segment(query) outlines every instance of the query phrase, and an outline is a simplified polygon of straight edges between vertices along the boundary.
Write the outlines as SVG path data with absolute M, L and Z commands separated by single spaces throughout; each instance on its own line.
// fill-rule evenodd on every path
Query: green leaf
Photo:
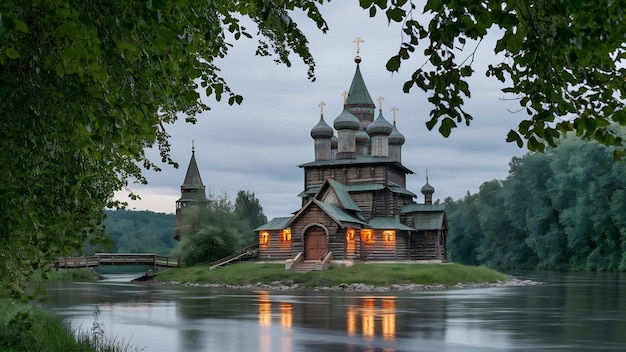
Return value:
M 369 16 L 371 17 L 375 17 L 377 11 L 375 6 L 371 6 L 373 7 L 370 7 L 369 12 Z
M 386 69 L 391 72 L 399 71 L 398 70 L 401 64 L 401 59 L 399 55 L 394 55 L 396 56 L 391 57 L 386 64 Z
M 394 8 L 389 8 L 386 12 L 387 17 L 389 21 L 400 22 L 402 22 L 406 13 L 402 8 L 396 7 Z
M 426 4 L 424 6 L 424 12 L 426 12 L 430 10 L 434 12 L 438 12 L 441 9 L 442 5 L 442 1 L 440 0 L 428 0 Z
M 14 18 L 13 21 L 15 25 L 15 29 L 19 31 L 24 33 L 28 33 L 28 28 L 25 22 L 22 21 L 16 18 Z
M 439 129 L 440 134 L 446 138 L 448 138 L 450 134 L 452 129 L 457 127 L 457 126 L 456 122 L 452 119 L 448 117 L 445 117 L 441 122 Z
M 516 142 L 517 146 L 520 148 L 524 147 L 523 146 L 523 142 L 522 139 L 519 134 L 515 131 L 514 130 L 510 130 L 507 135 L 506 140 L 506 142 Z
M 16 59 L 20 57 L 20 55 L 18 51 L 13 48 L 7 48 L 6 51 L 6 55 L 11 59 Z

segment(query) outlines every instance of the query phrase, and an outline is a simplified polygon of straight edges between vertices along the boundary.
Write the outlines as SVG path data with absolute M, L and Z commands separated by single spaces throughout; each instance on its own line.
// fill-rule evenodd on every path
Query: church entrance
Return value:
M 312 226 L 306 231 L 305 236 L 305 260 L 319 260 L 322 256 L 326 254 L 328 250 L 328 246 L 327 242 L 326 233 L 322 227 L 316 226 Z

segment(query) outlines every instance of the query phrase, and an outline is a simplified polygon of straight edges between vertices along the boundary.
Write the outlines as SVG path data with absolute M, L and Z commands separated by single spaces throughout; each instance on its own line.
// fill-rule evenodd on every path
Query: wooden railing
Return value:
M 287 259 L 285 263 L 285 270 L 290 271 L 294 271 L 297 266 L 304 261 L 304 256 L 302 252 L 300 252 L 292 259 Z
M 96 267 L 102 265 L 149 265 L 163 267 L 180 267 L 180 258 L 161 255 L 151 254 L 119 253 L 98 253 L 92 256 L 74 257 L 61 258 L 54 262 L 53 264 L 55 268 L 75 268 Z
M 316 270 L 325 270 L 329 267 L 332 260 L 332 253 L 333 252 L 329 251 L 326 253 L 320 258 L 319 263 L 316 264 Z
M 224 258 L 222 258 L 211 263 L 209 265 L 210 270 L 213 270 L 221 266 L 229 264 L 233 262 L 245 259 L 257 257 L 258 255 L 259 244 L 257 243 L 244 248 L 233 254 Z

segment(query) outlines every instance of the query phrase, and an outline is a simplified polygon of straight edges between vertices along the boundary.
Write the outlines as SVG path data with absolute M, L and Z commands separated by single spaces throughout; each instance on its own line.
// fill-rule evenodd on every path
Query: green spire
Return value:
M 348 95 L 346 102 L 346 107 L 366 107 L 375 108 L 375 105 L 368 91 L 365 83 L 361 74 L 359 64 L 357 64 L 356 70 L 349 90 Z

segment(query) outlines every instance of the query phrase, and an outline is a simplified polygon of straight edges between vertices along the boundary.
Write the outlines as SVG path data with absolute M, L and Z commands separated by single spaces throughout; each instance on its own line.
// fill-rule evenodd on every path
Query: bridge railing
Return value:
M 94 267 L 102 265 L 149 265 L 167 267 L 180 267 L 180 258 L 161 255 L 151 254 L 123 253 L 97 253 L 93 256 L 61 258 L 53 263 L 56 268 L 71 268 Z

